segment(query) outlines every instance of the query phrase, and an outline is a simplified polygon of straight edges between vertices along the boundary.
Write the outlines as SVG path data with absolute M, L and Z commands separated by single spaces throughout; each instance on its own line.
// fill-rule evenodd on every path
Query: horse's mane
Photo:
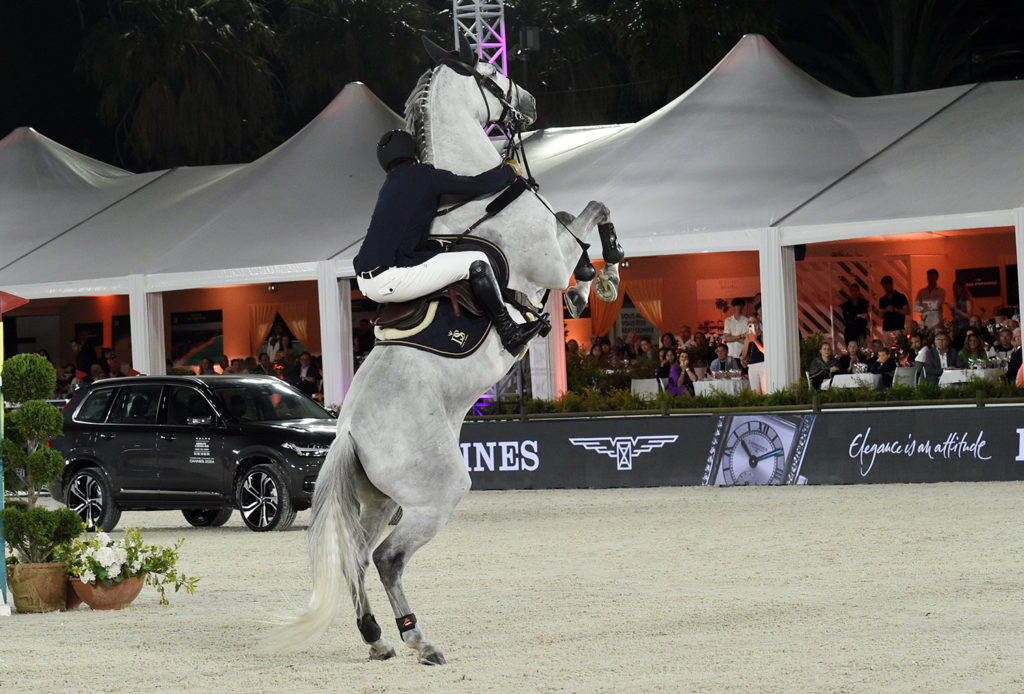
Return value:
M 436 67 L 425 72 L 419 79 L 410 95 L 405 102 L 405 120 L 407 129 L 414 136 L 420 160 L 426 163 L 432 163 L 432 154 L 433 150 L 429 124 L 429 106 L 428 101 L 433 77 L 438 68 Z

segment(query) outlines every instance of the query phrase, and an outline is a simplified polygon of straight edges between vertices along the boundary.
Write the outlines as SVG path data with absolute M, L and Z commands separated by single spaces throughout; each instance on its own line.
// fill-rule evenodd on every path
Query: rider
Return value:
M 441 252 L 440 248 L 425 245 L 441 196 L 448 194 L 488 194 L 500 191 L 516 181 L 518 164 L 513 160 L 475 176 L 462 176 L 419 162 L 414 139 L 404 130 L 392 130 L 383 135 L 377 145 L 377 159 L 388 175 L 380 191 L 367 234 L 354 261 L 358 286 L 364 295 L 376 302 L 404 302 L 424 295 L 468 277 L 474 293 L 493 322 L 505 349 L 516 356 L 543 327 L 541 319 L 519 325 L 509 315 L 487 256 L 481 251 Z

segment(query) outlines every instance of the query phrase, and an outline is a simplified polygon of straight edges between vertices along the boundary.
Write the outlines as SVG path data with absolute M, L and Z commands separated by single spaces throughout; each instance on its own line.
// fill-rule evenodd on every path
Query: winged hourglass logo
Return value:
M 679 435 L 660 435 L 662 436 L 607 437 L 569 438 L 570 443 L 600 454 L 606 455 L 617 460 L 617 470 L 631 470 L 633 460 L 642 454 L 662 447 L 677 440 Z

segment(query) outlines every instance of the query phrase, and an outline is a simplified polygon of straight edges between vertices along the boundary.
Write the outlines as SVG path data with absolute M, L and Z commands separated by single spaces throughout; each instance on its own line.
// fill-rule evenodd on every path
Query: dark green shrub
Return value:
M 5 528 L 5 539 L 15 552 L 15 559 L 24 563 L 43 563 L 51 561 L 56 549 L 64 543 L 82 534 L 85 530 L 85 524 L 77 513 L 67 508 L 50 510 L 39 507 L 29 507 L 25 502 L 13 501 L 0 512 Z
M 46 357 L 36 354 L 18 354 L 4 361 L 2 372 L 2 384 L 3 400 L 12 403 L 22 403 L 32 400 L 44 400 L 52 397 L 56 389 L 57 375 L 56 370 Z

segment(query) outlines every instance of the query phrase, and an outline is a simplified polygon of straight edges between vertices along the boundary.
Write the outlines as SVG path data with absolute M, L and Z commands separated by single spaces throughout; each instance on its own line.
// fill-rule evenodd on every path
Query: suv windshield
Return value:
M 332 415 L 312 400 L 285 387 L 268 379 L 260 382 L 223 384 L 213 384 L 211 388 L 224 413 L 233 420 L 250 422 L 287 420 L 311 418 L 330 419 Z

